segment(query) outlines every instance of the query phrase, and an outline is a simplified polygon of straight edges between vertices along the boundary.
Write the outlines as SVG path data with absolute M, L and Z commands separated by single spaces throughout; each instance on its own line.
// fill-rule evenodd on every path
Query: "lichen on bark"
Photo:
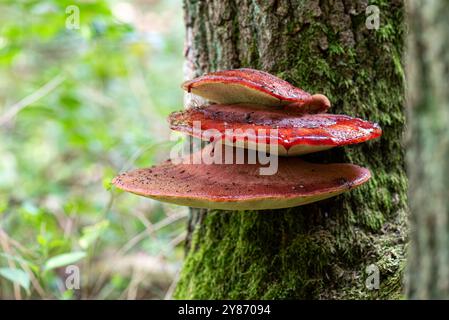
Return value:
M 404 10 L 402 1 L 371 1 L 381 12 L 379 30 L 369 30 L 365 26 L 367 1 L 324 0 L 320 1 L 262 1 L 239 0 L 211 1 L 184 0 L 187 34 L 186 63 L 189 77 L 213 70 L 241 67 L 251 67 L 271 72 L 310 92 L 327 94 L 333 104 L 330 112 L 347 114 L 378 122 L 384 130 L 382 138 L 377 141 L 309 155 L 305 159 L 318 162 L 350 162 L 370 168 L 373 176 L 370 182 L 361 188 L 335 198 L 300 207 L 282 210 L 264 211 L 226 212 L 213 210 L 193 213 L 193 226 L 186 258 L 175 294 L 176 298 L 280 299 L 305 298 L 398 298 L 402 293 L 402 274 L 406 236 L 406 181 L 403 150 L 401 140 L 404 123 L 403 105 L 404 89 L 402 62 L 404 25 Z M 374 263 L 380 270 L 380 290 L 370 290 L 365 285 L 366 267 Z

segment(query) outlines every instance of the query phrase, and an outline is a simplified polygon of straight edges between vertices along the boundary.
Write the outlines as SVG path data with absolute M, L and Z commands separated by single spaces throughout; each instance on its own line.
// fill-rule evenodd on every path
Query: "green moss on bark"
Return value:
M 307 160 L 319 162 L 350 162 L 371 168 L 373 179 L 361 188 L 336 198 L 305 206 L 290 209 L 258 212 L 234 212 L 212 211 L 194 214 L 201 216 L 200 223 L 196 225 L 175 295 L 176 298 L 277 299 L 298 298 L 397 298 L 401 295 L 406 227 L 406 187 L 401 139 L 404 122 L 403 107 L 404 83 L 401 58 L 403 47 L 403 5 L 401 1 L 377 1 L 381 14 L 381 29 L 367 30 L 365 24 L 365 7 L 361 4 L 348 4 L 342 1 L 279 1 L 275 3 L 260 0 L 257 7 L 253 1 L 229 0 L 207 5 L 186 0 L 186 22 L 191 33 L 207 33 L 207 37 L 196 35 L 195 39 L 214 39 L 213 47 L 220 46 L 220 55 L 209 52 L 211 45 L 208 41 L 193 41 L 190 45 L 190 60 L 196 74 L 217 68 L 246 67 L 260 68 L 274 73 L 311 92 L 327 93 L 333 103 L 332 112 L 362 117 L 380 123 L 385 133 L 380 140 L 359 145 L 306 156 Z M 368 290 L 365 285 L 366 267 L 374 263 L 380 270 L 380 290 Z M 226 5 L 234 10 L 229 20 L 216 19 Z M 225 35 L 216 30 L 230 24 L 232 33 Z

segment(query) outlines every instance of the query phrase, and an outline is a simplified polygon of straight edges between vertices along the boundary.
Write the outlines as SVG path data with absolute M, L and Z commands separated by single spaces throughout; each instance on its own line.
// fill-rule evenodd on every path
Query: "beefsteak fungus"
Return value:
M 208 208 L 228 210 L 255 210 L 274 209 L 292 207 L 306 204 L 329 198 L 358 187 L 370 179 L 370 170 L 351 164 L 312 164 L 297 158 L 289 157 L 279 157 L 278 170 L 274 175 L 259 175 L 261 163 L 251 164 L 205 164 L 199 158 L 211 157 L 210 153 L 217 147 L 224 148 L 233 148 L 219 144 L 210 144 L 198 152 L 188 156 L 193 158 L 180 161 L 167 161 L 159 165 L 145 169 L 139 169 L 119 175 L 113 180 L 113 184 L 123 190 L 161 201 L 198 208 Z
M 244 103 L 274 106 L 291 105 L 306 113 L 314 113 L 325 112 L 331 105 L 329 99 L 325 96 L 321 94 L 312 95 L 305 91 L 292 85 L 288 82 L 266 72 L 247 68 L 227 70 L 209 73 L 189 81 L 184 82 L 182 86 L 185 91 L 202 97 L 212 102 L 226 105 L 231 104 Z
M 380 127 L 375 123 L 344 115 L 324 114 L 330 106 L 329 100 L 322 94 L 312 95 L 268 73 L 251 69 L 237 69 L 210 73 L 184 83 L 183 88 L 187 91 L 208 99 L 212 104 L 173 113 L 169 116 L 170 128 L 204 140 L 215 141 L 198 152 L 146 169 L 139 169 L 119 175 L 113 180 L 113 184 L 123 190 L 162 201 L 193 207 L 232 210 L 256 210 L 284 208 L 302 205 L 332 197 L 359 186 L 370 179 L 370 170 L 351 164 L 312 164 L 295 157 L 277 157 L 277 155 L 292 156 L 315 152 L 338 146 L 360 143 L 379 137 L 382 133 Z M 206 162 L 201 160 L 226 149 L 248 151 L 248 158 L 243 161 Z M 267 175 L 261 174 L 262 165 L 260 158 L 249 160 L 250 149 L 262 151 L 259 155 L 268 152 L 277 158 L 277 170 Z
M 268 145 L 272 140 L 277 142 L 277 154 L 284 156 L 293 156 L 320 151 L 343 145 L 355 144 L 379 137 L 383 133 L 377 124 L 344 115 L 324 114 L 303 114 L 293 108 L 286 110 L 282 107 L 269 107 L 261 105 L 248 105 L 244 104 L 226 105 L 214 104 L 209 106 L 192 108 L 179 112 L 172 113 L 169 117 L 170 126 L 172 130 L 183 132 L 204 140 L 222 140 L 226 143 L 236 144 L 239 140 L 247 148 L 269 151 Z M 194 129 L 195 121 L 198 127 Z

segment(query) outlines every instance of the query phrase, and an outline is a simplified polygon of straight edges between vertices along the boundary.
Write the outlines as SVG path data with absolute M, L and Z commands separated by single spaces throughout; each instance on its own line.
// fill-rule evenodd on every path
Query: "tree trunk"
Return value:
M 447 88 L 449 77 L 449 22 L 447 18 L 449 14 L 449 2 L 441 0 L 434 1 L 414 0 L 410 2 L 410 28 L 408 70 L 409 87 L 408 102 L 410 137 L 407 159 L 410 181 L 410 201 L 412 228 L 410 255 L 408 273 L 408 297 L 421 299 L 432 298 L 449 298 L 449 133 L 448 129 L 449 117 L 449 92 Z
M 403 105 L 404 95 L 404 74 L 401 60 L 403 52 L 404 10 L 402 1 L 372 1 L 380 10 L 380 29 L 374 30 L 368 29 L 365 23 L 368 17 L 365 11 L 368 1 L 324 0 L 319 1 L 279 0 L 210 0 L 204 1 L 184 0 L 187 34 L 186 58 L 188 77 L 219 69 L 250 67 L 270 72 L 310 92 L 327 94 L 333 104 L 330 111 L 368 119 L 380 123 L 384 131 L 380 140 L 350 147 L 340 148 L 307 156 L 308 161 L 323 162 L 347 162 L 370 167 L 373 177 L 367 185 L 341 196 L 309 205 L 284 210 L 232 212 L 213 210 L 193 213 L 191 220 L 191 234 L 185 262 L 175 294 L 176 298 L 234 299 L 395 298 L 400 295 L 406 236 L 406 180 L 401 140 L 404 123 Z M 367 276 L 376 276 L 376 267 L 380 274 L 380 289 Z

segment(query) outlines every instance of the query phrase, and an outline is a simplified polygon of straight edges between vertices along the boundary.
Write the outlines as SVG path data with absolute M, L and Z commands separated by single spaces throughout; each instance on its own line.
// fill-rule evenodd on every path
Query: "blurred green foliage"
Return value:
M 170 145 L 168 128 L 165 118 L 169 113 L 182 107 L 182 92 L 179 88 L 182 78 L 183 25 L 181 0 L 94 1 L 38 0 L 0 0 L 0 298 L 51 298 L 64 299 L 87 298 L 164 298 L 182 257 L 183 230 L 186 214 L 185 209 L 166 205 L 111 189 L 110 181 L 118 172 L 135 167 L 145 167 L 167 157 Z M 76 264 L 80 271 L 80 289 L 68 289 L 65 283 L 68 276 L 66 266 Z M 67 28 L 67 23 L 74 13 L 66 8 L 72 5 L 79 9 L 79 28 Z

